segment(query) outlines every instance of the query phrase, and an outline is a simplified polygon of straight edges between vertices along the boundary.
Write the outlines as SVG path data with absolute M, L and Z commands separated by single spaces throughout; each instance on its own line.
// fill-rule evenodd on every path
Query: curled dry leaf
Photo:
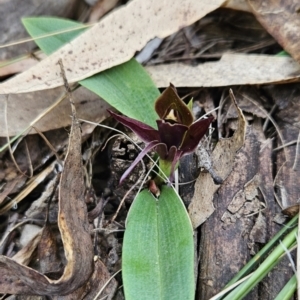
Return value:
M 165 64 L 145 67 L 146 69 L 158 87 L 165 87 L 171 82 L 178 87 L 213 87 L 250 84 L 281 83 L 299 80 L 300 74 L 300 66 L 291 57 L 282 57 L 267 55 L 245 54 L 224 54 L 219 62 L 209 62 L 193 66 L 181 63 Z
M 236 101 L 232 94 L 232 98 L 238 113 L 238 127 L 233 136 L 229 138 L 220 139 L 211 155 L 211 161 L 213 168 L 218 176 L 225 180 L 231 172 L 237 151 L 243 146 L 245 138 L 246 126 L 246 121 L 241 110 L 237 105 Z M 215 209 L 212 201 L 214 193 L 217 191 L 220 185 L 215 184 L 210 174 L 202 172 L 197 179 L 195 186 L 195 192 L 188 210 L 194 229 L 200 225 L 213 213 Z
M 79 123 L 74 118 L 70 135 L 69 146 L 64 165 L 64 169 L 61 176 L 59 195 L 59 205 L 58 224 L 63 242 L 65 255 L 67 262 L 62 277 L 57 280 L 53 280 L 33 269 L 18 263 L 13 259 L 4 256 L 0 256 L 0 293 L 20 294 L 59 295 L 70 294 L 87 282 L 93 271 L 93 248 L 88 226 L 87 212 L 84 200 L 84 184 L 83 171 L 81 157 L 81 132 Z
M 54 234 L 51 229 L 51 227 L 47 221 L 41 233 L 42 236 L 38 245 L 38 251 L 39 269 L 41 273 L 46 274 L 57 272 L 59 271 L 62 266 L 58 256 L 58 247 L 55 235 Z
M 95 257 L 96 260 L 94 264 L 94 271 L 89 280 L 87 284 L 84 285 L 72 293 L 65 296 L 59 296 L 51 298 L 54 300 L 72 300 L 77 299 L 75 300 L 82 299 L 92 300 L 99 299 L 105 299 L 109 300 L 113 299 L 114 294 L 118 286 L 117 281 L 111 277 L 106 267 L 101 260 Z M 106 285 L 106 287 L 101 291 L 102 287 Z
M 91 76 L 102 71 L 127 61 L 132 58 L 136 51 L 141 50 L 148 41 L 156 37 L 163 38 L 175 32 L 180 28 L 187 26 L 193 23 L 210 12 L 222 5 L 225 0 L 217 0 L 201 2 L 194 0 L 179 1 L 165 0 L 153 0 L 150 5 L 149 1 L 140 0 L 131 1 L 126 5 L 110 14 L 93 27 L 29 70 L 1 84 L 0 85 L 0 94 L 22 93 L 52 88 L 63 85 L 62 78 L 59 76 L 60 70 L 57 60 L 62 59 L 69 83 L 76 82 Z
M 299 2 L 294 0 L 287 0 L 283 1 L 277 0 L 248 0 L 248 3 L 257 19 L 265 28 L 277 41 L 299 64 L 300 62 L 300 27 L 299 8 L 300 10 Z

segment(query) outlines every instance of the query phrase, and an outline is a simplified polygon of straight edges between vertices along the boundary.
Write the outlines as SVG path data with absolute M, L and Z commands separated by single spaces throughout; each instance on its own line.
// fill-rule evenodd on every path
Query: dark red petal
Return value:
M 127 170 L 125 171 L 120 180 L 120 185 L 125 179 L 138 163 L 140 161 L 141 161 L 144 156 L 153 148 L 160 143 L 157 141 L 153 141 L 146 145 L 146 146 L 139 154 Z
M 171 84 L 170 85 L 161 95 L 156 101 L 155 104 L 155 109 L 160 118 L 164 120 L 173 108 L 173 113 L 177 118 L 177 122 L 185 125 L 190 126 L 193 122 L 194 119 L 192 113 L 189 109 L 187 105 L 182 101 L 178 95 L 175 87 Z
M 125 126 L 131 129 L 140 139 L 146 143 L 148 143 L 155 140 L 159 140 L 159 135 L 158 131 L 146 124 L 141 122 L 134 119 L 119 115 L 115 113 L 110 110 L 108 110 L 112 117 L 114 117 L 114 118 Z
M 188 127 L 184 125 L 180 124 L 173 124 L 166 122 L 162 120 L 158 120 L 157 122 L 159 135 L 160 137 L 160 142 L 166 144 L 167 148 L 170 150 L 171 146 L 175 146 L 177 149 L 182 144 L 184 136 L 188 129 Z
M 194 151 L 202 138 L 206 132 L 211 122 L 213 121 L 214 117 L 210 117 L 206 119 L 202 119 L 195 122 L 191 125 L 187 131 L 182 144 L 179 148 L 181 149 L 184 154 L 188 154 Z

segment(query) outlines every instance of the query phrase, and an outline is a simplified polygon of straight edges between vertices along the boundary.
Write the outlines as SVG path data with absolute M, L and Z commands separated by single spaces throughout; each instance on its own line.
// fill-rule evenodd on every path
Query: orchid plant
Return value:
M 112 116 L 137 134 L 146 144 L 145 148 L 122 177 L 123 181 L 140 160 L 151 150 L 156 150 L 159 157 L 159 165 L 161 174 L 149 182 L 149 189 L 145 189 L 137 194 L 131 206 L 127 217 L 122 249 L 122 278 L 126 300 L 138 300 L 195 299 L 194 252 L 193 228 L 185 207 L 178 193 L 170 186 L 164 184 L 166 176 L 171 182 L 181 157 L 193 152 L 206 131 L 213 118 L 195 121 L 190 108 L 192 101 L 187 105 L 180 99 L 174 86 L 170 85 L 161 95 L 150 77 L 140 64 L 132 58 L 130 61 L 80 81 L 79 84 L 92 91 L 108 102 L 126 116 L 118 115 L 110 111 Z M 78 27 L 78 23 L 69 20 L 42 17 L 44 18 L 28 18 L 22 21 L 33 38 L 51 33 L 63 28 Z M 80 32 L 61 33 L 58 38 L 52 34 L 46 39 L 36 39 L 36 42 L 45 53 L 49 55 L 65 43 L 67 43 Z M 160 194 L 157 198 L 151 189 L 153 182 L 159 189 Z M 155 128 L 156 113 L 158 115 L 157 128 Z M 153 104 L 156 98 L 155 109 L 153 109 Z
M 125 126 L 129 128 L 145 143 L 145 147 L 122 176 L 120 182 L 124 180 L 142 158 L 154 148 L 159 156 L 159 164 L 160 170 L 163 174 L 159 174 L 155 179 L 156 184 L 161 185 L 163 182 L 164 175 L 168 177 L 171 183 L 174 178 L 174 172 L 178 166 L 180 158 L 193 152 L 206 132 L 210 124 L 213 120 L 213 116 L 205 119 L 199 119 L 195 121 L 190 107 L 192 102 L 187 105 L 179 96 L 174 85 L 171 84 L 158 98 L 155 103 L 155 110 L 160 119 L 156 121 L 158 130 L 148 125 L 137 120 L 124 116 L 119 115 L 109 110 L 109 112 L 114 118 Z

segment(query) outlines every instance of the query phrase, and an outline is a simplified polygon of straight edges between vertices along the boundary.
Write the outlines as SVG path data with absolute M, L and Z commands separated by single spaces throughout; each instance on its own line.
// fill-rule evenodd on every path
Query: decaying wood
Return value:
M 199 254 L 200 258 L 200 270 L 198 280 L 199 295 L 197 299 L 208 299 L 220 291 L 262 245 L 264 245 L 281 227 L 273 222 L 275 214 L 280 212 L 280 208 L 274 199 L 272 167 L 272 141 L 265 139 L 260 122 L 256 119 L 254 123 L 248 127 L 245 144 L 236 157 L 233 170 L 227 179 L 214 196 L 214 204 L 216 209 L 213 215 L 202 225 Z M 278 268 L 274 270 L 264 282 L 254 289 L 245 299 L 273 299 L 291 276 L 291 271 L 287 266 L 287 262 L 283 261 Z
M 238 126 L 233 136 L 229 138 L 220 139 L 212 153 L 211 158 L 211 165 L 214 170 L 214 172 L 220 179 L 225 180 L 231 172 L 236 153 L 242 146 L 244 143 L 246 126 L 246 122 L 242 112 L 239 107 L 238 107 L 232 91 L 230 91 L 232 100 L 238 115 Z M 196 181 L 195 188 L 195 192 L 191 202 L 188 208 L 190 216 L 194 229 L 200 225 L 212 214 L 215 209 L 212 202 L 213 197 L 216 191 L 219 189 L 220 185 L 215 183 L 215 181 L 209 173 L 201 172 Z
M 227 210 L 228 206 L 238 192 L 243 190 L 245 184 L 251 180 L 257 173 L 258 167 L 258 163 L 257 159 L 259 151 L 259 145 L 255 143 L 255 135 L 252 128 L 248 127 L 245 144 L 237 155 L 232 172 L 219 189 L 218 192 L 214 197 L 215 212 L 203 225 L 201 230 L 200 251 L 200 275 L 198 285 L 200 292 L 199 299 L 208 299 L 221 290 L 224 286 L 246 262 L 250 258 L 247 242 L 240 238 L 249 231 L 249 227 L 254 225 L 252 219 L 237 217 L 237 214 L 230 214 Z M 251 300 L 256 298 L 255 293 L 252 293 Z

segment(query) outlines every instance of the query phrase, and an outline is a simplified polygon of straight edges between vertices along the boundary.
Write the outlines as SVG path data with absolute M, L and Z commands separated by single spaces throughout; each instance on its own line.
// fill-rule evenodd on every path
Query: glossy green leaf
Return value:
M 126 300 L 165 300 L 176 299 L 185 300 L 194 299 L 195 284 L 194 277 L 194 255 L 193 232 L 190 220 L 188 216 L 185 208 L 181 200 L 171 187 L 163 186 L 161 192 L 159 199 L 157 199 L 147 190 L 143 190 L 136 198 L 133 203 L 128 216 L 126 229 L 123 244 L 122 266 L 123 280 Z
M 79 83 L 92 91 L 101 97 L 110 104 L 125 115 L 143 122 L 155 128 L 156 124 L 157 115 L 154 109 L 154 103 L 156 99 L 160 94 L 158 90 L 147 73 L 142 66 L 132 58 L 130 61 L 102 72 L 79 82 Z M 78 29 L 81 24 L 76 22 L 59 18 L 45 17 L 38 17 L 34 18 L 24 18 L 22 21 L 27 31 L 33 38 L 59 31 L 72 28 L 77 30 L 50 36 L 45 38 L 37 39 L 35 41 L 42 51 L 49 55 L 63 45 L 78 36 L 84 29 Z

